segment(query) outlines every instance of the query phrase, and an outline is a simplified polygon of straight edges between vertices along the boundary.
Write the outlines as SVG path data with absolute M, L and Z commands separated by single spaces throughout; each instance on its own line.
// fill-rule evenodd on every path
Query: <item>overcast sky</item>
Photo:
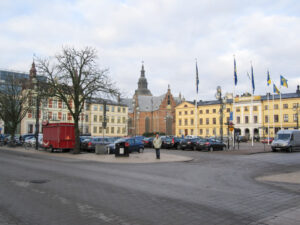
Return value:
M 180 91 L 188 101 L 196 98 L 195 77 L 195 59 L 197 57 L 200 83 L 199 88 L 199 99 L 214 99 L 216 86 L 220 85 L 224 93 L 233 91 L 234 87 L 233 72 L 233 54 L 236 58 L 238 76 L 237 95 L 251 90 L 251 83 L 247 76 L 250 71 L 250 60 L 253 65 L 256 89 L 255 94 L 265 94 L 268 89 L 266 83 L 266 71 L 270 70 L 271 78 L 279 87 L 279 77 L 281 73 L 288 80 L 289 88 L 282 88 L 283 93 L 294 92 L 300 80 L 300 0 L 253 0 L 249 1 L 241 0 L 153 0 L 147 1 L 135 0 L 34 0 L 0 0 L 0 68 L 24 71 L 29 71 L 34 53 L 38 57 L 51 56 L 60 51 L 61 47 L 66 45 L 81 48 L 85 46 L 91 46 L 97 49 L 99 58 L 99 66 L 110 70 L 109 74 L 126 96 L 131 97 L 137 87 L 137 82 L 140 75 L 141 62 L 144 61 L 148 86 L 153 95 L 161 95 L 167 91 L 168 84 L 170 84 L 172 93 L 177 97 Z

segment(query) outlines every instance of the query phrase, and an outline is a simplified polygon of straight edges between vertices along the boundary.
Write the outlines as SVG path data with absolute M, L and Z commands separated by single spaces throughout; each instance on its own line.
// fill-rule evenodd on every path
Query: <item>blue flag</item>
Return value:
M 255 91 L 255 87 L 254 76 L 253 71 L 253 67 L 251 64 L 251 77 L 252 83 L 252 87 L 253 95 Z
M 273 93 L 276 94 L 274 93 L 280 94 L 280 92 L 276 86 L 277 85 L 273 84 Z
M 196 90 L 198 94 L 199 79 L 198 75 L 198 71 L 197 62 L 196 63 Z
M 234 60 L 234 79 L 235 87 L 237 84 L 237 75 L 236 62 L 235 57 Z

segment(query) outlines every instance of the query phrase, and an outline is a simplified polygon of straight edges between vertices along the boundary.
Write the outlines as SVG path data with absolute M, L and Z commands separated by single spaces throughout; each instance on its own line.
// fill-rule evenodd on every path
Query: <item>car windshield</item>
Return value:
M 290 138 L 290 134 L 279 134 L 276 136 L 276 140 L 289 140 Z

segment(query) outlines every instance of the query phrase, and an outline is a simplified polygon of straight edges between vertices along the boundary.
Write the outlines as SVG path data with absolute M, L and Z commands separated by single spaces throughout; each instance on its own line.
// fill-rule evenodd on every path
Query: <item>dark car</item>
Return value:
M 172 137 L 172 148 L 175 149 L 180 149 L 180 143 L 182 139 L 183 138 L 176 137 Z
M 94 152 L 96 147 L 96 144 L 107 145 L 113 142 L 111 138 L 103 137 L 94 137 L 92 138 L 86 138 L 81 144 L 81 149 L 90 152 Z
M 172 142 L 172 138 L 171 138 L 167 136 L 161 136 L 162 144 L 161 148 L 164 149 L 168 149 L 172 148 L 173 144 Z
M 238 136 L 238 137 L 237 141 L 240 142 L 247 142 L 248 141 L 248 137 L 244 136 Z
M 188 144 L 187 143 L 189 139 L 185 138 L 182 138 L 180 141 L 179 146 L 178 144 L 177 149 L 185 150 L 187 148 Z
M 153 148 L 153 139 L 155 138 L 151 137 L 149 138 L 145 138 L 142 140 L 145 148 Z
M 142 153 L 144 150 L 144 145 L 142 141 L 142 139 L 133 137 L 129 138 L 122 138 L 117 140 L 113 143 L 110 144 L 106 146 L 108 154 L 115 154 L 115 152 L 116 144 L 119 143 L 125 142 L 129 149 L 129 153 L 136 152 Z
M 197 142 L 196 149 L 199 150 L 207 150 L 211 151 L 216 150 L 224 150 L 226 149 L 226 145 L 222 142 L 218 140 L 212 139 L 201 139 Z

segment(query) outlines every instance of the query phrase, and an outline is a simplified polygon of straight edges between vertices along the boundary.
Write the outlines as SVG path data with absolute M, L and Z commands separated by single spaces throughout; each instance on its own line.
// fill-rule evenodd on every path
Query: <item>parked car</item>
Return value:
M 271 138 L 263 138 L 261 141 L 261 143 L 263 143 L 267 144 L 268 143 L 268 139 L 269 139 L 269 143 L 271 144 L 273 142 L 274 138 L 270 137 Z
M 197 143 L 196 149 L 199 150 L 207 150 L 211 151 L 216 150 L 224 150 L 226 149 L 226 145 L 222 142 L 218 140 L 210 139 L 200 139 Z
M 173 144 L 172 142 L 172 138 L 171 138 L 167 136 L 161 136 L 162 144 L 161 148 L 164 149 L 168 149 L 172 148 Z
M 180 149 L 180 143 L 183 138 L 176 137 L 172 137 L 172 149 Z
M 187 147 L 187 143 L 189 139 L 183 138 L 182 138 L 177 146 L 177 149 L 179 150 L 182 149 L 180 150 L 185 150 Z
M 198 143 L 201 139 L 197 137 L 198 138 L 195 138 L 187 139 L 187 144 L 186 149 L 195 150 L 197 150 L 197 145 Z
M 133 137 L 129 137 L 131 138 L 122 138 L 117 140 L 113 143 L 110 144 L 106 146 L 108 154 L 115 154 L 115 150 L 117 142 L 118 143 L 125 142 L 129 149 L 129 153 L 136 152 L 142 153 L 144 150 L 144 145 L 142 141 L 142 139 Z
M 81 149 L 90 152 L 95 152 L 95 149 L 97 144 L 106 145 L 111 144 L 113 141 L 113 139 L 106 137 L 94 137 L 92 138 L 88 138 L 84 139 L 84 140 L 81 144 Z
M 147 148 L 153 148 L 153 139 L 155 138 L 152 137 L 148 137 L 150 138 L 145 138 L 142 140 L 144 144 L 144 147 Z

